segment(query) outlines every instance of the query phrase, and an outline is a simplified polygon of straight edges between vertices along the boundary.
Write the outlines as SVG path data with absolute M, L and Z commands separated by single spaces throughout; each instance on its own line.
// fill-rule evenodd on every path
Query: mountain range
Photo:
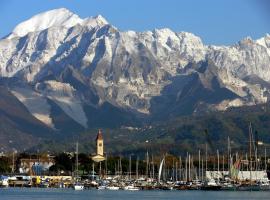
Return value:
M 68 138 L 91 129 L 98 128 L 140 127 L 154 122 L 170 120 L 178 117 L 213 112 L 223 112 L 231 108 L 264 104 L 269 101 L 270 93 L 270 35 L 254 40 L 248 37 L 230 46 L 205 45 L 197 35 L 186 32 L 175 32 L 167 28 L 141 32 L 119 30 L 100 15 L 83 19 L 65 8 L 61 8 L 41 13 L 17 25 L 11 33 L 0 40 L 0 85 L 1 89 L 0 112 L 0 139 L 6 148 L 24 148 L 32 146 L 45 138 Z

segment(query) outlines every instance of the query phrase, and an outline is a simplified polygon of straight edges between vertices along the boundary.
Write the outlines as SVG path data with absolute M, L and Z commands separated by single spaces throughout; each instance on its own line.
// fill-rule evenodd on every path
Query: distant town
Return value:
M 76 151 L 72 152 L 63 152 L 56 155 L 52 155 L 40 152 L 35 154 L 31 154 L 14 152 L 7 154 L 2 153 L 0 159 L 0 171 L 1 175 L 0 184 L 3 187 L 58 187 L 66 188 L 70 187 L 79 190 L 93 188 L 115 190 L 121 189 L 132 190 L 152 190 L 156 189 L 169 190 L 243 190 L 251 191 L 256 190 L 270 190 L 269 177 L 269 158 L 265 148 L 262 152 L 262 142 L 255 140 L 250 123 L 249 142 L 249 151 L 244 154 L 232 151 L 230 138 L 228 137 L 227 152 L 220 152 L 217 150 L 215 154 L 208 154 L 208 148 L 213 144 L 209 143 L 205 143 L 205 149 L 199 150 L 197 154 L 191 154 L 187 152 L 185 156 L 180 156 L 169 154 L 159 155 L 155 155 L 150 152 L 146 151 L 144 156 L 140 157 L 133 154 L 127 157 L 121 156 L 110 156 L 105 153 L 104 140 L 103 135 L 101 130 L 98 131 L 95 141 L 97 151 L 87 154 L 79 152 L 79 144 L 76 142 Z

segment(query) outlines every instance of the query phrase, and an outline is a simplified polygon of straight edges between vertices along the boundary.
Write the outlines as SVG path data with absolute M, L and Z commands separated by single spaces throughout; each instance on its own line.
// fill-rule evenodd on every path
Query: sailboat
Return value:
M 79 182 L 78 173 L 78 141 L 76 144 L 76 165 L 75 176 L 75 180 L 74 187 L 73 185 L 74 190 L 79 190 L 77 191 L 82 190 L 84 189 L 84 185 L 83 185 Z
M 159 168 L 158 179 L 158 183 L 160 183 L 162 171 L 165 159 L 165 156 L 164 156 L 160 164 Z
M 249 179 L 249 183 L 239 185 L 237 188 L 237 190 L 242 191 L 259 191 L 260 189 L 260 185 L 255 182 L 255 184 L 252 180 L 252 173 L 253 169 L 252 164 L 252 150 L 254 147 L 254 155 L 256 151 L 256 148 L 254 144 L 252 129 L 251 122 L 249 125 L 249 171 L 250 175 Z M 256 154 L 255 157 L 256 159 Z

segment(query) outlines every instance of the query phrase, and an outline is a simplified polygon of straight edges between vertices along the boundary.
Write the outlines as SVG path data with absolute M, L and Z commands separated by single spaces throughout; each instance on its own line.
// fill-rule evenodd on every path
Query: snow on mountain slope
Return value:
M 31 32 L 35 32 L 44 30 L 54 26 L 62 26 L 68 28 L 73 26 L 79 23 L 82 23 L 83 20 L 79 18 L 79 17 L 68 10 L 64 8 L 60 8 L 60 9 L 51 10 L 43 13 L 41 13 L 33 17 L 28 20 L 23 22 L 16 26 L 14 30 L 12 31 L 11 35 L 8 36 L 9 40 L 15 37 L 22 37 L 26 35 Z
M 32 32 L 38 32 L 47 29 L 51 27 L 62 27 L 69 28 L 74 26 L 78 24 L 80 24 L 84 26 L 96 27 L 97 26 L 102 26 L 109 23 L 100 15 L 99 15 L 95 17 L 90 17 L 85 19 L 81 19 L 79 16 L 64 8 L 59 8 L 61 9 L 56 9 L 45 12 L 38 14 L 16 26 L 12 32 L 7 38 L 10 39 L 17 37 L 22 37 Z
M 270 81 L 270 72 L 269 68 L 270 58 L 269 49 L 266 45 L 262 45 L 257 42 L 259 41 L 265 41 L 269 37 L 265 37 L 255 41 L 248 37 L 242 40 L 238 43 L 232 46 L 226 47 L 210 47 L 207 57 L 215 62 L 217 66 L 225 68 L 230 71 L 237 76 L 242 79 L 247 76 L 255 74 L 261 78 L 266 81 Z
M 53 56 L 57 53 L 57 49 L 65 38 L 65 34 L 67 33 L 68 29 L 64 28 L 59 29 L 58 27 L 51 27 L 51 28 L 38 33 L 38 34 L 31 33 L 21 38 L 15 38 L 11 40 L 7 39 L 1 40 L 0 43 L 1 48 L 0 53 L 0 57 L 3 62 L 0 62 L 1 76 L 6 77 L 19 76 L 24 79 L 28 81 L 32 81 L 37 72 L 48 62 L 50 61 Z
M 265 37 L 263 37 L 255 41 L 256 43 L 266 48 L 268 54 L 270 57 L 270 35 L 268 34 L 266 34 Z
M 99 16 L 86 18 L 81 22 L 79 23 L 83 26 L 86 26 L 94 28 L 95 27 L 100 26 L 100 27 L 105 25 L 108 24 L 107 20 L 100 15 L 97 15 Z
M 129 31 L 123 32 L 111 25 L 101 16 L 82 19 L 66 9 L 58 9 L 39 14 L 26 21 L 19 24 L 7 38 L 0 40 L 0 77 L 16 77 L 28 84 L 36 85 L 36 92 L 45 97 L 49 98 L 58 104 L 65 113 L 83 126 L 87 127 L 87 116 L 82 105 L 86 104 L 98 107 L 107 102 L 116 107 L 135 112 L 151 115 L 151 110 L 157 110 L 165 102 L 177 102 L 185 97 L 180 98 L 186 85 L 191 84 L 182 80 L 190 80 L 193 74 L 209 73 L 214 70 L 215 79 L 211 75 L 211 79 L 218 80 L 219 88 L 228 90 L 236 95 L 235 99 L 224 99 L 212 107 L 223 110 L 231 106 L 249 105 L 267 102 L 269 98 L 270 84 L 270 39 L 269 35 L 257 40 L 246 38 L 231 46 L 211 46 L 204 45 L 201 39 L 192 33 L 182 32 L 178 33 L 166 28 L 142 32 Z M 62 81 L 66 68 L 73 70 L 80 75 L 70 80 Z M 198 66 L 200 62 L 213 60 L 213 65 L 194 68 L 186 70 L 191 63 Z M 205 79 L 195 83 L 207 89 L 213 90 L 216 88 L 208 88 L 209 82 Z M 153 98 L 162 97 L 157 108 L 153 108 Z M 174 82 L 179 79 L 179 75 L 188 78 L 179 80 L 180 87 Z M 167 90 L 173 86 L 180 89 Z M 210 66 L 211 70 L 205 70 Z M 197 99 L 195 95 L 192 100 Z

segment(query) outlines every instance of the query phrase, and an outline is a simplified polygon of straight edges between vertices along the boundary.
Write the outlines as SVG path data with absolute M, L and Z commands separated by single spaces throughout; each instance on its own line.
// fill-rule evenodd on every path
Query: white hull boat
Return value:
M 102 190 L 106 189 L 106 186 L 98 186 L 97 188 L 98 190 Z
M 84 190 L 84 186 L 83 185 L 75 184 L 74 186 L 74 190 L 78 191 L 83 190 Z
M 106 189 L 111 190 L 118 190 L 121 189 L 117 186 L 107 186 Z
M 133 191 L 139 191 L 139 187 L 136 187 L 132 185 L 129 185 L 125 187 L 124 186 L 124 190 Z
M 9 187 L 9 184 L 8 179 L 3 179 L 5 180 L 1 180 L 0 183 L 0 187 Z

